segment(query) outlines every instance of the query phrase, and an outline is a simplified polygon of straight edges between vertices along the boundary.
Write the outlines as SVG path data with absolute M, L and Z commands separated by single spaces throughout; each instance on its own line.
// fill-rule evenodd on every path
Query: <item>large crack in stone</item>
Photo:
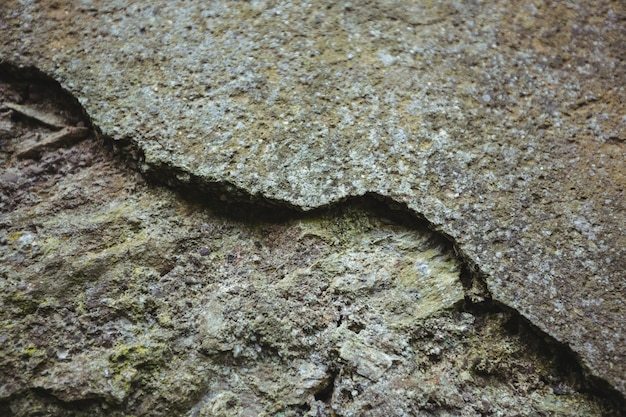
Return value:
M 170 173 L 224 189 L 224 196 L 231 196 L 230 184 L 252 196 L 281 201 L 306 209 L 370 192 L 400 200 L 454 240 L 463 253 L 485 272 L 493 298 L 518 310 L 542 330 L 573 349 L 588 370 L 626 395 L 626 344 L 624 298 L 626 291 L 626 188 L 626 118 L 625 2 L 612 0 L 559 2 L 538 0 L 456 1 L 389 0 L 293 2 L 278 0 L 244 2 L 152 0 L 29 1 L 5 0 L 0 8 L 0 61 L 42 68 L 81 101 L 98 126 L 116 140 L 133 140 L 145 155 L 146 167 L 177 167 Z
M 142 162 L 134 147 L 94 136 L 75 145 L 41 149 L 37 159 L 15 157 L 22 141 L 45 136 L 49 129 L 6 107 L 1 120 L 3 170 L 0 187 L 1 302 L 0 411 L 10 416 L 183 415 L 193 416 L 268 415 L 474 415 L 501 414 L 618 415 L 624 404 L 619 394 L 587 373 L 569 350 L 531 325 L 514 310 L 489 300 L 485 282 L 475 265 L 457 254 L 450 239 L 429 229 L 429 224 L 398 202 L 370 195 L 304 213 L 289 208 L 265 205 L 227 188 L 179 189 L 180 178 L 169 170 L 151 171 L 152 179 L 169 184 L 171 189 L 149 184 L 137 171 Z M 72 98 L 58 91 L 59 85 L 36 72 L 24 73 L 3 67 L 2 99 L 41 109 L 75 124 L 85 117 Z

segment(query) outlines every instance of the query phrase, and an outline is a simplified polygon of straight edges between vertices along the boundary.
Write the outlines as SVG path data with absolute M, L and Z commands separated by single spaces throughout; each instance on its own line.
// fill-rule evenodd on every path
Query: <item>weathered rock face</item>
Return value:
M 169 182 L 188 183 L 206 190 L 218 185 L 226 198 L 247 195 L 308 210 L 347 197 L 372 192 L 405 204 L 451 238 L 466 261 L 483 274 L 494 299 L 518 310 L 536 326 L 572 348 L 588 371 L 626 394 L 625 273 L 624 161 L 626 132 L 624 43 L 626 7 L 623 2 L 489 2 L 404 2 L 400 1 L 287 3 L 261 2 L 77 2 L 66 5 L 9 1 L 0 11 L 3 35 L 0 60 L 36 66 L 60 81 L 81 102 L 102 133 L 115 139 L 131 139 L 145 156 L 142 169 Z M 155 252 L 155 265 L 169 252 L 163 247 Z M 350 260 L 349 248 L 335 255 Z M 101 275 L 98 268 L 87 272 L 90 277 Z M 329 230 L 322 219 L 316 227 Z
M 164 416 L 301 415 L 316 416 L 405 415 L 552 414 L 579 416 L 619 415 L 619 402 L 613 405 L 607 392 L 599 392 L 565 350 L 534 331 L 512 311 L 485 302 L 481 308 L 463 301 L 489 295 L 472 282 L 449 242 L 406 213 L 367 197 L 306 214 L 223 203 L 216 194 L 205 196 L 204 202 L 187 200 L 163 188 L 151 187 L 116 154 L 106 143 L 93 137 L 73 146 L 64 141 L 49 141 L 68 126 L 82 123 L 80 110 L 51 85 L 4 68 L 0 90 L 5 105 L 0 132 L 2 148 L 0 262 L 0 414 L 10 416 Z M 58 119 L 57 128 L 40 122 Z

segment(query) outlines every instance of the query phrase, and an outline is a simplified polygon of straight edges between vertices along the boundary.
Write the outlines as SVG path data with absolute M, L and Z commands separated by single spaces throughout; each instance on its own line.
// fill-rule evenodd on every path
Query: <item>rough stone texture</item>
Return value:
M 625 3 L 621 1 L 581 1 L 417 2 L 380 0 L 367 2 L 135 2 L 115 1 L 51 2 L 6 1 L 0 9 L 0 60 L 36 66 L 55 78 L 78 98 L 103 133 L 116 139 L 130 138 L 145 153 L 144 170 L 194 185 L 231 184 L 237 192 L 310 210 L 347 197 L 372 192 L 402 202 L 454 240 L 461 255 L 485 276 L 493 298 L 517 310 L 538 327 L 572 348 L 588 371 L 626 394 L 626 347 L 624 295 L 626 291 L 626 211 L 624 205 L 626 126 Z
M 200 201 L 190 201 L 164 188 L 149 186 L 126 159 L 128 152 L 92 137 L 76 145 L 41 150 L 35 158 L 24 156 L 24 145 L 36 148 L 54 131 L 36 120 L 58 117 L 62 126 L 80 124 L 81 111 L 50 84 L 42 84 L 26 74 L 1 73 L 12 82 L 0 81 L 2 102 L 21 101 L 21 106 L 0 107 L 0 141 L 4 170 L 0 179 L 0 410 L 2 416 L 385 416 L 392 415 L 447 416 L 508 415 L 619 416 L 619 402 L 611 403 L 610 393 L 598 391 L 566 350 L 525 323 L 516 312 L 489 303 L 465 304 L 464 298 L 475 292 L 449 242 L 410 215 L 378 201 L 365 198 L 305 214 L 288 211 L 269 211 L 257 206 L 228 205 L 213 194 Z

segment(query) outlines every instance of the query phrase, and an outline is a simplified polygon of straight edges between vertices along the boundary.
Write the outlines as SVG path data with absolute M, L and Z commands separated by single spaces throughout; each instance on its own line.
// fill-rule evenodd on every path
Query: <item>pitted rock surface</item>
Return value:
M 484 274 L 493 298 L 517 310 L 544 331 L 570 346 L 590 372 L 626 395 L 626 306 L 626 213 L 624 196 L 626 143 L 626 3 L 618 1 L 574 1 L 418 2 L 381 0 L 362 2 L 240 2 L 124 1 L 40 2 L 6 1 L 0 9 L 0 60 L 39 68 L 56 79 L 77 98 L 103 133 L 115 139 L 132 139 L 145 155 L 144 170 L 162 175 L 175 172 L 180 183 L 229 184 L 238 192 L 307 210 L 371 191 L 405 204 L 455 241 L 461 254 Z
M 0 399 L 0 415 L 11 417 L 42 415 L 62 417 L 183 416 L 384 416 L 391 415 L 450 416 L 503 415 L 621 416 L 620 398 L 585 374 L 571 353 L 507 308 L 487 300 L 477 305 L 466 300 L 486 295 L 479 285 L 470 286 L 471 276 L 447 240 L 393 202 L 364 197 L 306 213 L 223 201 L 216 192 L 194 199 L 144 181 L 126 147 L 89 135 L 80 142 L 48 141 L 60 133 L 46 121 L 57 120 L 60 126 L 85 123 L 74 99 L 62 93 L 57 83 L 37 73 L 0 65 L 0 163 L 6 168 L 0 177 Z

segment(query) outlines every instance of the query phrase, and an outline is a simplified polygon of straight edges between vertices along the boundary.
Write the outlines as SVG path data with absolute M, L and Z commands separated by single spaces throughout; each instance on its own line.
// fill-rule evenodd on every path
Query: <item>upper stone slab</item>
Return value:
M 145 153 L 147 170 L 169 167 L 183 180 L 232 184 L 251 194 L 308 209 L 372 191 L 406 204 L 455 240 L 463 254 L 485 273 L 495 299 L 519 310 L 537 326 L 573 348 L 590 371 L 626 394 L 626 304 L 626 213 L 624 202 L 626 139 L 626 2 L 546 1 L 444 2 L 387 0 L 354 2 L 218 1 L 76 1 L 5 1 L 0 11 L 0 61 L 36 66 L 58 80 L 79 99 L 102 132 L 114 138 L 132 138 Z

